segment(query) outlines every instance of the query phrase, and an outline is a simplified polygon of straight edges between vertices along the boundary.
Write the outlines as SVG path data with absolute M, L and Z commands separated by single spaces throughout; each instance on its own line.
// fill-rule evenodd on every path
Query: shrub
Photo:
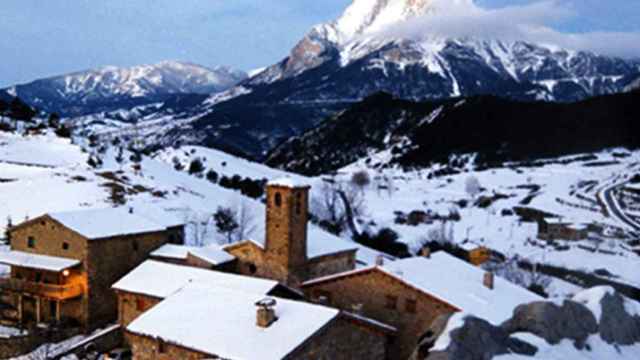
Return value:
M 208 171 L 206 175 L 207 180 L 208 180 L 213 183 L 217 183 L 219 178 L 219 176 L 217 172 L 212 169 Z
M 355 241 L 363 245 L 370 247 L 379 251 L 384 252 L 393 256 L 402 258 L 411 256 L 407 245 L 398 241 L 399 236 L 396 232 L 388 228 L 382 228 L 376 235 L 372 236 L 366 232 L 354 238 Z
M 192 175 L 197 174 L 201 174 L 204 170 L 204 166 L 201 159 L 197 158 L 193 160 L 192 160 L 190 164 L 188 172 Z

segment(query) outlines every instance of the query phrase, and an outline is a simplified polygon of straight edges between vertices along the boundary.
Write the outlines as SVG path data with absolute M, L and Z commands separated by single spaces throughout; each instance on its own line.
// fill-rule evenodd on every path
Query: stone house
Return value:
M 296 183 L 291 179 L 287 178 L 268 182 L 266 194 L 266 227 L 264 244 L 249 240 L 226 246 L 224 249 L 238 259 L 238 271 L 247 275 L 275 279 L 294 287 L 298 286 L 305 280 L 337 273 L 354 269 L 356 265 L 356 252 L 359 248 L 346 242 L 332 240 L 326 238 L 332 236 L 316 228 L 308 226 L 309 215 L 308 211 L 309 193 L 309 186 Z
M 52 322 L 68 322 L 77 324 L 88 330 L 115 320 L 117 313 L 117 300 L 111 286 L 118 279 L 144 261 L 152 251 L 166 243 L 175 235 L 174 231 L 125 209 L 100 209 L 46 214 L 10 228 L 11 251 L 0 253 L 0 263 L 12 266 L 9 277 L 0 280 L 3 303 L 14 309 L 12 318 L 4 319 L 25 325 Z
M 479 266 L 485 263 L 491 259 L 491 250 L 483 245 L 479 245 L 472 242 L 468 241 L 461 244 L 460 248 L 465 251 L 467 259 L 470 263 L 476 266 Z
M 246 290 L 266 296 L 275 296 L 293 299 L 303 299 L 303 293 L 287 287 L 274 280 L 262 279 L 183 265 L 179 265 L 153 260 L 147 260 L 119 280 L 112 287 L 118 296 L 118 322 L 124 327 L 165 299 L 190 283 L 199 283 L 205 286 L 215 286 L 241 290 Z
M 562 219 L 552 218 L 543 218 L 538 221 L 538 238 L 551 241 L 556 240 L 567 240 L 578 241 L 587 239 L 589 234 L 589 224 L 580 224 L 564 221 Z
M 386 325 L 328 307 L 276 297 L 266 297 L 262 294 L 219 287 L 204 286 L 199 283 L 193 283 L 167 298 L 126 326 L 125 335 L 136 360 L 155 359 L 274 359 L 361 359 L 381 360 L 386 359 L 388 338 L 396 330 Z
M 393 326 L 398 330 L 396 339 L 391 347 L 392 359 L 407 359 L 413 352 L 433 321 L 440 315 L 460 311 L 469 312 L 498 323 L 509 318 L 513 309 L 520 303 L 531 301 L 540 300 L 539 296 L 499 278 L 495 278 L 481 269 L 444 252 L 436 252 L 428 257 L 418 257 L 399 260 L 308 281 L 301 285 L 306 296 L 315 302 L 326 304 L 350 311 L 356 311 L 365 316 Z

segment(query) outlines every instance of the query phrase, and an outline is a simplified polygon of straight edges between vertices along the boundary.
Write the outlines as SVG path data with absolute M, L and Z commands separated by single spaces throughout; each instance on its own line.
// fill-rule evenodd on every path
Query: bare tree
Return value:
M 339 233 L 343 230 L 346 220 L 345 210 L 339 192 L 340 192 L 340 188 L 335 179 L 324 181 L 318 190 L 314 192 L 311 201 L 311 212 L 318 218 L 325 228 L 335 233 Z
M 212 216 L 209 214 L 199 214 L 194 212 L 190 212 L 185 215 L 185 222 L 189 228 L 190 239 L 191 238 L 190 244 L 194 246 L 204 246 L 208 237 L 209 237 L 212 226 L 211 221 Z
M 235 241 L 240 241 L 249 239 L 257 229 L 256 219 L 255 212 L 253 212 L 246 199 L 241 199 L 236 206 L 236 212 L 235 217 L 237 220 L 237 224 L 238 226 L 235 232 Z

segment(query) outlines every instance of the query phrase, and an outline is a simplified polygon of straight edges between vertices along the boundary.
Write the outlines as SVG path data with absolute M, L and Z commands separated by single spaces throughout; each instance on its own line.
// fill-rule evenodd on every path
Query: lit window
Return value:
M 397 308 L 397 304 L 398 298 L 395 296 L 386 296 L 386 308 L 389 309 L 394 310 Z

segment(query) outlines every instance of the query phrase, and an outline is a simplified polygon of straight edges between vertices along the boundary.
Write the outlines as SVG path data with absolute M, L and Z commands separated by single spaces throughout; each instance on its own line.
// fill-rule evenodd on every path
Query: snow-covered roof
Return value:
M 347 251 L 358 250 L 357 255 L 358 259 L 370 264 L 375 263 L 375 258 L 379 253 L 356 243 L 351 241 L 345 240 L 323 230 L 313 224 L 309 224 L 307 231 L 307 256 L 309 259 Z M 254 236 L 250 241 L 264 249 L 265 245 L 265 237 L 263 233 L 258 236 Z M 237 244 L 230 244 L 225 247 L 231 247 Z
M 186 260 L 189 253 L 192 247 L 183 245 L 166 244 L 153 251 L 150 255 L 152 257 L 157 257 L 162 258 L 182 260 Z
M 267 328 L 261 328 L 256 325 L 256 302 L 265 298 L 263 294 L 231 290 L 219 287 L 206 288 L 194 283 L 163 301 L 136 319 L 127 327 L 128 331 L 138 334 L 162 339 L 167 342 L 222 358 L 231 359 L 281 359 L 285 357 L 339 315 L 338 310 L 318 305 L 276 298 L 275 312 L 278 319 Z
M 490 289 L 484 286 L 483 279 L 486 271 L 441 251 L 432 254 L 430 258 L 416 257 L 399 260 L 385 264 L 382 269 L 388 273 L 420 290 L 433 295 L 457 307 L 466 313 L 470 313 L 485 319 L 495 324 L 499 324 L 511 317 L 515 307 L 523 303 L 542 300 L 541 297 L 500 277 L 495 276 L 494 289 Z
M 298 179 L 295 179 L 291 177 L 284 177 L 276 179 L 275 179 L 268 182 L 268 186 L 276 186 L 292 188 L 306 188 L 310 187 L 310 185 Z
M 89 239 L 100 239 L 123 235 L 128 235 L 164 231 L 166 227 L 134 213 L 130 213 L 128 209 L 124 208 L 108 208 L 104 209 L 83 210 L 48 214 L 50 217 L 72 230 Z
M 13 266 L 23 267 L 47 271 L 58 272 L 71 268 L 80 264 L 79 260 L 44 255 L 34 254 L 18 251 L 9 251 L 7 252 L 0 252 L 0 263 Z
M 111 287 L 117 290 L 146 295 L 164 299 L 190 283 L 199 283 L 205 286 L 216 286 L 262 294 L 267 294 L 278 285 L 277 281 L 244 276 L 187 266 L 177 265 L 151 260 L 147 260 L 122 278 Z
M 541 300 L 539 296 L 525 289 L 496 276 L 493 289 L 486 288 L 483 283 L 485 271 L 462 260 L 441 251 L 432 254 L 430 258 L 416 257 L 398 260 L 377 266 L 359 269 L 315 279 L 305 282 L 304 286 L 309 286 L 319 283 L 336 280 L 344 277 L 362 274 L 377 270 L 381 271 L 418 290 L 444 301 L 466 313 L 470 313 L 483 318 L 495 324 L 499 324 L 510 317 L 515 307 L 523 303 Z
M 189 253 L 191 255 L 202 260 L 206 261 L 211 264 L 220 264 L 225 263 L 231 261 L 236 258 L 219 247 L 214 245 L 213 246 L 201 247 L 197 247 L 192 249 Z
M 222 264 L 233 260 L 236 258 L 224 250 L 220 246 L 214 245 L 203 247 L 190 246 L 170 244 L 165 244 L 150 254 L 152 257 L 179 260 L 186 260 L 189 254 L 193 256 L 206 261 L 212 264 Z

